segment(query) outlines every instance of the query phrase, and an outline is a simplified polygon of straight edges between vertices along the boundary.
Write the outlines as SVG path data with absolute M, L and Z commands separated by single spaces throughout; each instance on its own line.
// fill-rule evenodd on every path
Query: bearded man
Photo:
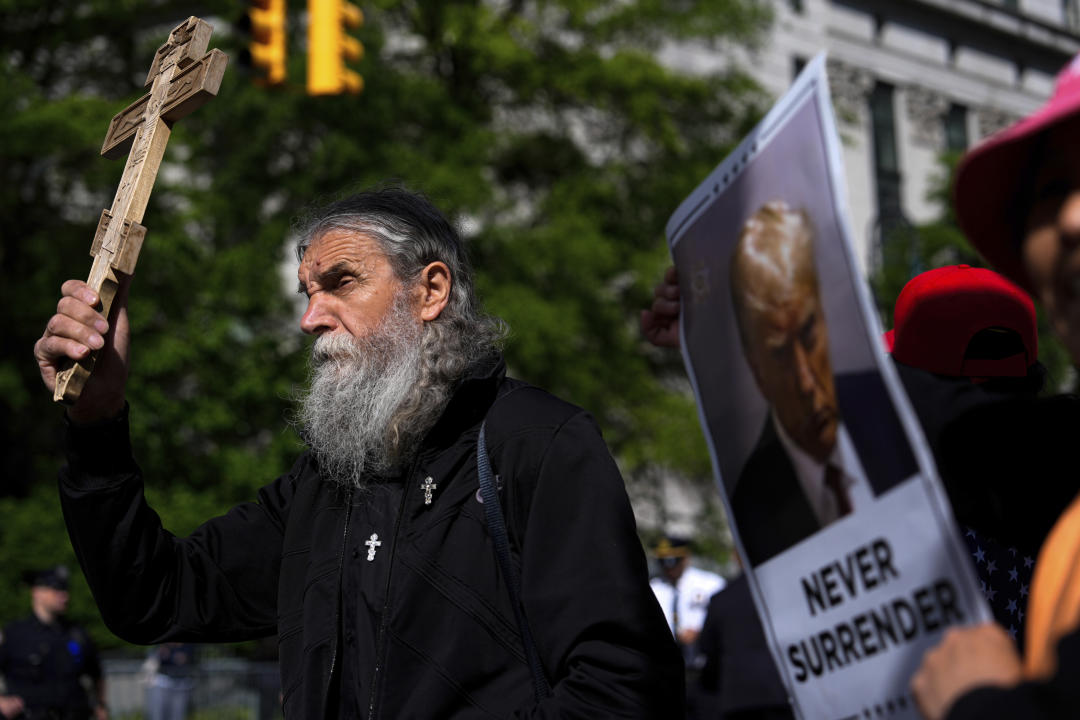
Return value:
M 679 717 L 683 701 L 682 661 L 648 585 L 646 565 L 622 479 L 589 415 L 527 384 L 508 378 L 498 351 L 501 324 L 479 312 L 462 243 L 452 226 L 423 196 L 391 187 L 351 196 L 316 213 L 301 233 L 299 283 L 309 302 L 300 327 L 314 337 L 311 387 L 302 397 L 298 414 L 307 449 L 288 472 L 261 490 L 257 502 L 242 504 L 181 539 L 168 533 L 143 498 L 143 475 L 131 454 L 125 397 L 129 333 L 123 287 L 108 321 L 93 309 L 99 299 L 83 282 L 71 280 L 35 351 L 45 384 L 52 389 L 58 364 L 102 348 L 97 368 L 68 415 L 68 461 L 60 480 L 63 508 L 75 549 L 109 629 L 132 643 L 232 641 L 278 634 L 284 713 L 287 718 Z M 519 573 L 521 603 L 516 608 L 496 555 L 478 480 L 478 437 L 484 420 L 486 443 L 508 529 L 511 564 Z

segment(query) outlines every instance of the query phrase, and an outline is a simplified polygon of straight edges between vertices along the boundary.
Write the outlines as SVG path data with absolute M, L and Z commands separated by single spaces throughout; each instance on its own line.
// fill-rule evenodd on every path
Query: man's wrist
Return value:
M 65 422 L 66 433 L 67 478 L 77 477 L 82 479 L 76 484 L 85 485 L 89 481 L 91 486 L 98 484 L 93 478 L 109 479 L 119 474 L 129 474 L 138 471 L 131 451 L 128 417 L 128 407 L 126 403 L 115 416 L 83 424 L 67 415 Z M 107 480 L 106 484 L 111 484 L 112 480 Z
M 122 415 L 126 408 L 126 400 L 122 397 L 117 401 L 94 407 L 83 407 L 78 403 L 66 409 L 66 417 L 73 424 L 81 427 L 114 421 Z

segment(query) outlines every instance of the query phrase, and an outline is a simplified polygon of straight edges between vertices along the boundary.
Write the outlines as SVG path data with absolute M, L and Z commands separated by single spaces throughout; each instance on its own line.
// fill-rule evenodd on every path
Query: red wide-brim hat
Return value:
M 988 138 L 965 155 L 958 168 L 954 192 L 956 214 L 962 230 L 968 239 L 993 267 L 1031 293 L 1032 287 L 1020 256 L 1020 239 L 1025 208 L 1021 206 L 1025 188 L 1033 179 L 1029 175 L 1037 139 L 1041 134 L 1062 122 L 1080 115 L 1080 53 L 1059 73 L 1051 99 L 1036 112 Z

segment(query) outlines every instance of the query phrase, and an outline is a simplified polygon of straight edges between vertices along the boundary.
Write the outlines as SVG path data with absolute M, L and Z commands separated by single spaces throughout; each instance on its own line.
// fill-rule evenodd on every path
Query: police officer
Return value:
M 720 575 L 690 565 L 691 549 L 689 539 L 665 535 L 653 549 L 661 573 L 652 579 L 650 584 L 668 622 L 669 626 L 682 650 L 689 669 L 698 670 L 704 658 L 699 658 L 695 647 L 698 636 L 703 626 L 710 598 L 724 587 L 725 581 Z
M 108 716 L 104 700 L 104 683 L 97 653 L 86 631 L 63 618 L 67 610 L 69 571 L 63 565 L 33 573 L 31 580 L 32 614 L 27 618 L 9 623 L 0 637 L 0 674 L 3 678 L 3 693 L 0 697 L 0 716 L 9 719 L 30 720 L 105 720 Z

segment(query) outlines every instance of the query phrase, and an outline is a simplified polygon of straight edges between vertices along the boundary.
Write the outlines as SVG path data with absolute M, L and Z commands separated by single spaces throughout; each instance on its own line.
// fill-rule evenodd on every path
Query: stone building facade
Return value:
M 849 212 L 857 253 L 868 271 L 879 256 L 882 229 L 892 223 L 923 223 L 937 218 L 942 210 L 926 196 L 944 170 L 940 160 L 946 149 L 962 150 L 1038 108 L 1050 96 L 1056 74 L 1080 49 L 1080 0 L 773 0 L 774 22 L 768 38 L 751 56 L 738 58 L 775 98 L 784 93 L 806 61 L 827 50 L 830 87 L 843 147 Z M 685 479 L 668 478 L 659 485 L 670 531 L 694 535 L 702 504 L 699 487 Z M 685 70 L 705 72 L 722 66 L 730 60 L 704 47 L 668 46 L 660 55 L 666 63 Z
M 940 158 L 946 150 L 962 150 L 1037 108 L 1049 97 L 1057 71 L 1080 50 L 1079 0 L 778 0 L 772 38 L 761 57 L 759 81 L 777 95 L 787 87 L 802 64 L 823 48 L 827 50 L 830 86 L 844 148 L 851 223 L 858 251 L 865 265 L 873 262 L 883 227 L 892 222 L 926 223 L 941 212 L 927 197 L 934 180 L 942 172 Z
M 963 149 L 1037 108 L 1049 97 L 1057 71 L 1080 50 L 1080 0 L 773 0 L 774 21 L 770 36 L 745 64 L 769 92 L 777 97 L 786 90 L 803 64 L 822 50 L 827 50 L 831 92 L 843 142 L 851 221 L 858 252 L 866 267 L 874 261 L 882 226 L 892 222 L 924 223 L 941 211 L 926 197 L 935 177 L 941 174 L 940 158 L 946 149 Z M 667 61 L 689 69 L 706 70 L 725 61 L 700 49 L 682 47 L 665 52 Z

